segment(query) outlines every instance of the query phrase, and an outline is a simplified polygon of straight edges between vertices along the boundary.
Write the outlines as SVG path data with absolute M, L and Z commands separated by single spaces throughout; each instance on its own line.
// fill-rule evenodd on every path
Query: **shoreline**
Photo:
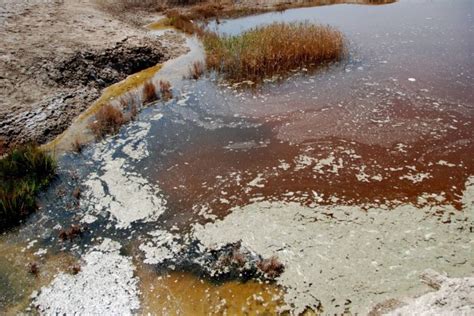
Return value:
M 52 140 L 68 128 L 73 121 L 101 96 L 102 90 L 125 79 L 126 77 L 180 55 L 186 49 L 175 37 L 153 38 L 145 27 L 140 28 L 116 19 L 104 12 L 91 0 L 79 3 L 68 0 L 61 2 L 44 3 L 37 1 L 21 5 L 8 5 L 10 10 L 2 13 L 4 23 L 0 30 L 3 40 L 0 49 L 0 66 L 3 70 L 0 106 L 0 136 L 5 150 L 13 145 L 30 142 L 44 144 Z M 78 16 L 86 17 L 79 21 Z

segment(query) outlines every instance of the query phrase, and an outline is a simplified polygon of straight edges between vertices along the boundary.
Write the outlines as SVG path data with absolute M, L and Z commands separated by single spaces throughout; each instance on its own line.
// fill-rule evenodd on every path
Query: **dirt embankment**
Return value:
M 76 1 L 72 0 L 58 1 L 45 1 L 37 0 L 19 3 L 8 0 L 4 0 L 0 6 L 0 35 L 2 39 L 0 47 L 0 140 L 9 145 L 31 141 L 41 143 L 47 142 L 63 131 L 77 115 L 90 105 L 99 95 L 101 89 L 126 77 L 126 76 L 164 61 L 180 53 L 179 44 L 163 47 L 158 39 L 148 36 L 146 28 L 136 27 L 114 18 L 98 8 L 93 0 Z

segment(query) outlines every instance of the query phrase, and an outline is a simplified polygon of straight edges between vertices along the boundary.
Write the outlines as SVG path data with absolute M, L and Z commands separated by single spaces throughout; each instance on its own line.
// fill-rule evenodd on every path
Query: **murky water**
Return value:
M 275 21 L 309 21 L 336 26 L 346 35 L 350 52 L 348 60 L 315 73 L 299 70 L 286 77 L 249 89 L 227 85 L 212 76 L 195 81 L 182 79 L 192 61 L 203 58 L 197 39 L 187 39 L 192 52 L 164 66 L 153 80 L 167 79 L 173 83 L 174 100 L 144 109 L 137 121 L 124 128 L 118 136 L 89 147 L 81 155 L 67 154 L 61 158 L 61 177 L 42 199 L 42 209 L 21 228 L 3 237 L 0 279 L 9 280 L 0 284 L 0 309 L 11 313 L 28 308 L 29 294 L 50 282 L 59 271 L 67 273 L 73 263 L 106 238 L 119 241 L 122 247 L 120 254 L 133 260 L 142 304 L 138 312 L 155 314 L 274 313 L 285 305 L 283 297 L 287 284 L 297 284 L 306 291 L 307 284 L 293 283 L 211 279 L 201 270 L 172 258 L 192 237 L 197 224 L 220 223 L 233 234 L 225 224 L 226 216 L 240 208 L 264 202 L 295 203 L 318 211 L 320 207 L 355 207 L 358 211 L 375 207 L 389 211 L 397 208 L 416 207 L 436 220 L 426 222 L 427 228 L 448 239 L 449 225 L 462 225 L 451 238 L 465 241 L 466 245 L 457 251 L 455 264 L 432 258 L 428 251 L 416 264 L 416 270 L 426 266 L 462 276 L 472 274 L 471 235 L 466 229 L 472 205 L 466 198 L 467 184 L 474 173 L 473 145 L 474 85 L 473 1 L 427 1 L 403 0 L 392 4 L 377 6 L 341 5 L 296 9 L 226 21 L 209 27 L 223 33 L 235 34 L 252 27 Z M 422 292 L 414 271 L 404 271 L 402 293 L 393 288 L 380 290 L 384 299 Z M 267 235 L 253 246 L 268 257 L 276 253 L 291 265 L 286 246 L 272 245 L 271 240 L 280 241 L 280 237 Z M 338 305 L 326 309 L 343 307 L 351 311 L 361 311 L 357 304 L 343 303 L 358 297 L 352 285 L 341 292 L 348 296 L 334 298 Z M 59 231 L 79 223 L 84 227 L 82 238 L 61 242 Z M 298 227 L 329 232 L 334 241 L 344 237 L 327 228 L 325 220 L 317 227 L 316 219 Z M 28 263 L 40 262 L 40 278 L 28 274 Z M 403 230 L 408 224 L 389 217 L 390 228 Z M 444 249 L 451 241 L 441 245 L 428 240 L 424 249 Z M 334 251 L 332 262 L 339 262 L 339 256 L 354 256 L 349 248 L 344 254 Z M 309 290 L 299 296 L 308 300 L 307 306 L 316 306 Z M 79 202 L 70 195 L 76 186 L 84 192 Z M 354 221 L 370 233 L 376 228 L 358 222 L 362 214 Z M 411 209 L 403 214 L 425 224 Z M 375 285 L 370 283 L 361 287 L 373 295 Z M 381 245 L 379 249 L 385 258 L 385 250 L 398 245 Z M 250 222 L 246 237 L 255 235 Z M 315 274 L 318 267 L 303 273 Z M 425 208 L 437 206 L 436 213 Z M 330 212 L 329 220 L 339 217 Z M 367 245 L 375 242 L 367 236 Z M 294 206 L 285 211 L 292 215 Z M 374 305 L 383 299 L 373 298 Z M 152 256 L 155 263 L 146 264 Z

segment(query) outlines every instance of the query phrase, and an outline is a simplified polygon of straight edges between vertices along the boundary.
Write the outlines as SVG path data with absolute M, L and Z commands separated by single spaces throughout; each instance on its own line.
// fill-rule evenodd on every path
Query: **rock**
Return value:
M 449 278 L 430 269 L 424 271 L 421 276 L 421 279 L 432 287 L 439 290 L 434 292 L 428 293 L 417 298 L 407 299 L 404 306 L 394 310 L 386 315 L 473 315 L 474 311 L 474 277 L 456 278 Z

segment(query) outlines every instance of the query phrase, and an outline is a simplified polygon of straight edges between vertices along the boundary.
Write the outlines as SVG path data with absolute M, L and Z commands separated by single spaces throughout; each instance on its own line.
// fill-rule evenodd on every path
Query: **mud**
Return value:
M 158 41 L 150 37 L 145 39 L 131 38 L 127 38 L 111 47 L 98 51 L 81 51 L 74 53 L 74 55 L 63 60 L 57 60 L 53 62 L 54 66 L 49 75 L 51 79 L 60 85 L 69 87 L 86 86 L 95 86 L 102 88 L 122 80 L 126 78 L 127 76 L 153 66 L 164 61 L 165 57 L 166 49 L 162 47 Z
M 0 28 L 0 36 L 2 36 L 0 66 L 2 71 L 0 97 L 0 137 L 8 146 L 18 143 L 31 142 L 44 143 L 51 140 L 67 128 L 73 119 L 91 104 L 100 94 L 100 89 L 123 79 L 128 75 L 150 67 L 182 53 L 181 42 L 172 37 L 167 39 L 166 47 L 162 46 L 160 39 L 150 37 L 146 28 L 128 24 L 115 19 L 97 7 L 95 1 L 91 0 L 81 2 L 66 0 L 68 1 L 30 1 L 19 4 L 9 2 L 2 4 L 2 17 L 4 21 Z

